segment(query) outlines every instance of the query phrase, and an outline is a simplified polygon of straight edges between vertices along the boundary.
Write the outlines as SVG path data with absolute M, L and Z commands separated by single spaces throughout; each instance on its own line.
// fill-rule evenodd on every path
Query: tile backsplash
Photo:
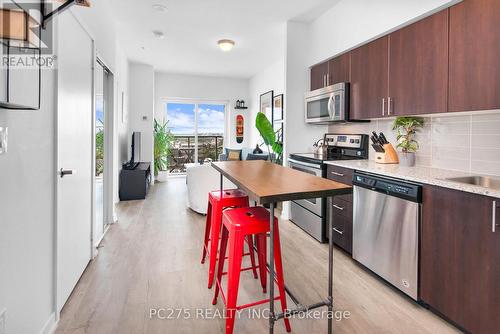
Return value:
M 423 166 L 462 171 L 467 172 L 500 176 L 500 109 L 488 112 L 464 113 L 451 113 L 447 115 L 440 114 L 435 116 L 425 117 L 425 127 L 419 131 L 416 137 L 420 147 L 417 153 L 417 166 Z M 362 133 L 369 134 L 373 131 L 383 132 L 393 145 L 396 141 L 396 133 L 392 129 L 393 119 L 383 119 L 365 123 L 334 124 L 329 126 L 329 132 L 348 133 Z M 375 152 L 371 147 L 370 158 L 374 157 Z

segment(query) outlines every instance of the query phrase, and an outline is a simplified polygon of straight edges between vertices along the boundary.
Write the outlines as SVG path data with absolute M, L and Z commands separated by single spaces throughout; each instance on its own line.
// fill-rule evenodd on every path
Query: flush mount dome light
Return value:
M 161 4 L 155 4 L 151 7 L 153 7 L 153 9 L 159 12 L 166 12 L 167 8 L 165 5 Z
M 158 39 L 163 39 L 165 37 L 163 32 L 161 31 L 156 30 L 154 31 L 153 32 L 154 37 L 156 37 Z
M 235 44 L 236 43 L 232 40 L 226 39 L 221 39 L 223 40 L 219 40 L 217 43 L 221 50 L 226 52 L 232 50 Z

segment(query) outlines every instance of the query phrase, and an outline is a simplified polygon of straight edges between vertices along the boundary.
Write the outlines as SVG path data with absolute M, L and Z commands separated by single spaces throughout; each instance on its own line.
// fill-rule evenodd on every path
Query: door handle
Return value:
M 385 116 L 385 98 L 382 98 L 382 116 Z
M 346 176 L 344 174 L 332 171 L 331 170 L 331 174 L 342 177 Z
M 329 97 L 327 108 L 328 108 L 328 113 L 331 119 L 332 117 L 333 119 L 334 114 L 333 116 L 332 107 L 332 102 L 334 97 L 333 94 Z
M 62 178 L 66 175 L 71 175 L 76 174 L 76 170 L 69 169 L 65 169 L 61 168 L 59 173 L 61 178 Z
M 341 211 L 345 210 L 344 209 L 344 208 L 337 205 L 333 204 L 333 207 Z
M 333 231 L 337 232 L 338 234 L 343 235 L 343 231 L 338 230 L 337 228 L 333 228 Z

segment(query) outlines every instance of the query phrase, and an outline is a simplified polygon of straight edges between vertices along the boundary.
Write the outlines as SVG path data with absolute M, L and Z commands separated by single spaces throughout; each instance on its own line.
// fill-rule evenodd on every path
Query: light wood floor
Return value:
M 200 265 L 201 244 L 205 218 L 186 208 L 186 190 L 185 179 L 177 178 L 154 186 L 145 201 L 122 202 L 119 206 L 119 222 L 111 226 L 100 248 L 98 257 L 91 262 L 62 312 L 57 334 L 82 333 L 98 334 L 117 333 L 224 333 L 225 321 L 219 317 L 212 319 L 203 319 L 196 309 L 207 310 L 203 313 L 207 318 L 214 318 L 214 311 L 222 311 L 222 300 L 215 306 L 211 305 L 213 291 L 207 289 L 207 264 Z M 334 322 L 335 333 L 457 333 L 456 329 L 386 284 L 359 266 L 340 250 L 335 250 L 335 310 L 350 311 L 350 318 Z M 284 221 L 280 224 L 286 283 L 305 304 L 318 301 L 326 295 L 327 281 L 327 245 L 319 244 L 290 222 Z M 248 271 L 242 274 L 239 303 L 249 302 L 263 297 L 258 281 L 253 279 Z M 267 319 L 251 319 L 245 311 L 236 322 L 235 333 L 267 333 Z M 292 333 L 326 333 L 326 320 L 302 319 L 292 319 Z M 162 319 L 150 316 L 150 309 L 186 309 L 179 319 Z M 278 321 L 275 333 L 285 333 L 283 323 Z M 193 318 L 187 320 L 183 319 L 185 315 Z

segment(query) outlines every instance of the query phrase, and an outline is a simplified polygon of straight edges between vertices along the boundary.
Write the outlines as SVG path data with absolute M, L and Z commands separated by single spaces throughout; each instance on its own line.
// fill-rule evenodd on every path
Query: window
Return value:
M 168 121 L 168 127 L 175 138 L 174 144 L 168 159 L 168 169 L 170 173 L 185 173 L 187 163 L 202 162 L 208 159 L 216 161 L 223 150 L 225 129 L 226 103 L 206 103 L 199 101 L 167 101 L 164 105 L 164 120 Z

